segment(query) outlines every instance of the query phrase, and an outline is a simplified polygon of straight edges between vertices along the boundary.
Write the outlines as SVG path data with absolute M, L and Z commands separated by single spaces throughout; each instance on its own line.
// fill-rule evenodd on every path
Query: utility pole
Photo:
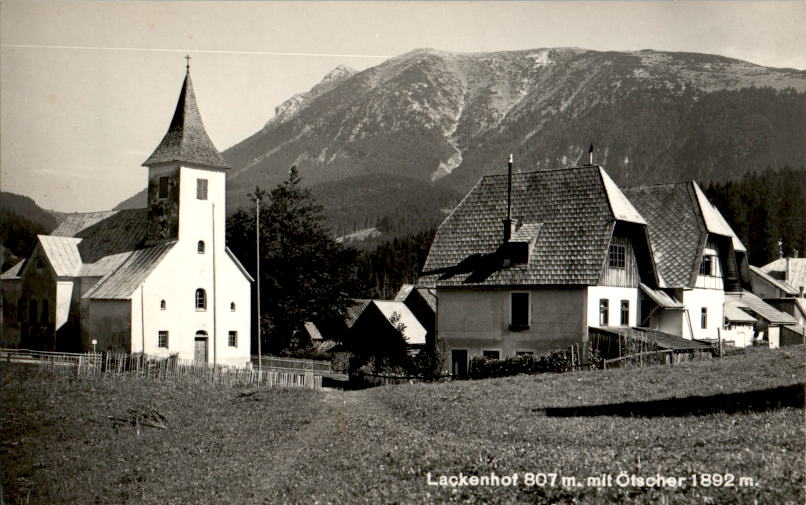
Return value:
M 256 318 L 257 324 L 257 338 L 258 360 L 258 382 L 259 384 L 262 367 L 261 327 L 260 290 L 260 195 L 256 190 L 256 310 L 257 314 Z

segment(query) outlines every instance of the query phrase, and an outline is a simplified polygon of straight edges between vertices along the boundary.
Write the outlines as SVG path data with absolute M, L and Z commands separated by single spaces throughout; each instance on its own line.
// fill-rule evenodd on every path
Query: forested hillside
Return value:
M 47 234 L 57 226 L 57 220 L 52 214 L 38 206 L 31 198 L 7 192 L 0 192 L 0 254 L 2 254 L 2 270 L 4 271 L 14 265 L 23 257 L 29 253 L 35 242 L 37 234 Z
M 780 170 L 770 170 L 745 174 L 740 180 L 717 183 L 705 187 L 706 194 L 710 200 L 720 211 L 748 249 L 749 260 L 752 265 L 761 266 L 781 256 L 806 256 L 806 168 L 795 169 L 787 167 Z

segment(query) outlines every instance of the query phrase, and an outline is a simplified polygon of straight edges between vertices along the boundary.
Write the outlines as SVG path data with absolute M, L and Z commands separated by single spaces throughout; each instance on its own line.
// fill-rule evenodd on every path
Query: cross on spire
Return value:
M 186 60 L 186 70 L 189 71 L 189 67 L 191 58 L 189 55 L 187 55 L 184 57 Z

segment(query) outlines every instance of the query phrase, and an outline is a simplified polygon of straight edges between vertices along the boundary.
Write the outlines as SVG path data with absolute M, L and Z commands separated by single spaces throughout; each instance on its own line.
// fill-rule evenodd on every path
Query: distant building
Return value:
M 761 267 L 761 269 L 773 278 L 784 282 L 793 287 L 802 298 L 806 289 L 806 258 L 780 258 L 768 264 Z
M 422 325 L 406 304 L 400 301 L 374 300 L 368 300 L 348 331 L 345 340 L 345 348 L 357 353 L 370 355 L 384 352 L 394 345 L 395 340 L 401 336 L 405 341 L 405 347 L 413 355 L 425 346 L 427 330 Z
M 148 208 L 69 215 L 50 235 L 40 235 L 30 256 L 2 274 L 4 304 L 2 345 L 51 350 L 84 350 L 140 352 L 163 357 L 177 352 L 180 358 L 212 363 L 246 364 L 250 355 L 251 277 L 225 245 L 225 175 L 228 165 L 208 137 L 199 113 L 188 69 L 167 134 L 144 164 L 148 169 Z
M 726 325 L 729 330 L 724 333 L 725 340 L 739 347 L 757 344 L 761 344 L 770 347 L 776 348 L 782 345 L 782 336 L 788 326 L 792 332 L 797 322 L 792 316 L 776 309 L 751 292 L 745 291 L 740 293 L 730 293 L 726 295 L 726 305 L 734 311 L 726 315 Z M 747 320 L 748 315 L 753 321 L 751 340 L 747 341 L 747 329 L 738 329 L 738 322 Z

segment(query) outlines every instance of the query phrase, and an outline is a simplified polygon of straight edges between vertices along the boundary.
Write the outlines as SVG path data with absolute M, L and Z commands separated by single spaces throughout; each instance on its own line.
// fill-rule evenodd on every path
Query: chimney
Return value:
M 593 144 L 591 144 L 589 150 L 589 158 L 588 165 L 593 165 L 593 153 L 594 147 L 593 149 Z
M 507 213 L 506 217 L 503 221 L 504 228 L 503 239 L 504 243 L 508 242 L 511 237 L 511 226 L 512 222 L 511 217 L 511 196 L 512 176 L 513 154 L 510 154 L 508 161 L 508 170 L 507 193 Z
M 802 286 L 799 286 L 799 296 L 800 298 L 804 298 L 804 286 L 800 285 Z

